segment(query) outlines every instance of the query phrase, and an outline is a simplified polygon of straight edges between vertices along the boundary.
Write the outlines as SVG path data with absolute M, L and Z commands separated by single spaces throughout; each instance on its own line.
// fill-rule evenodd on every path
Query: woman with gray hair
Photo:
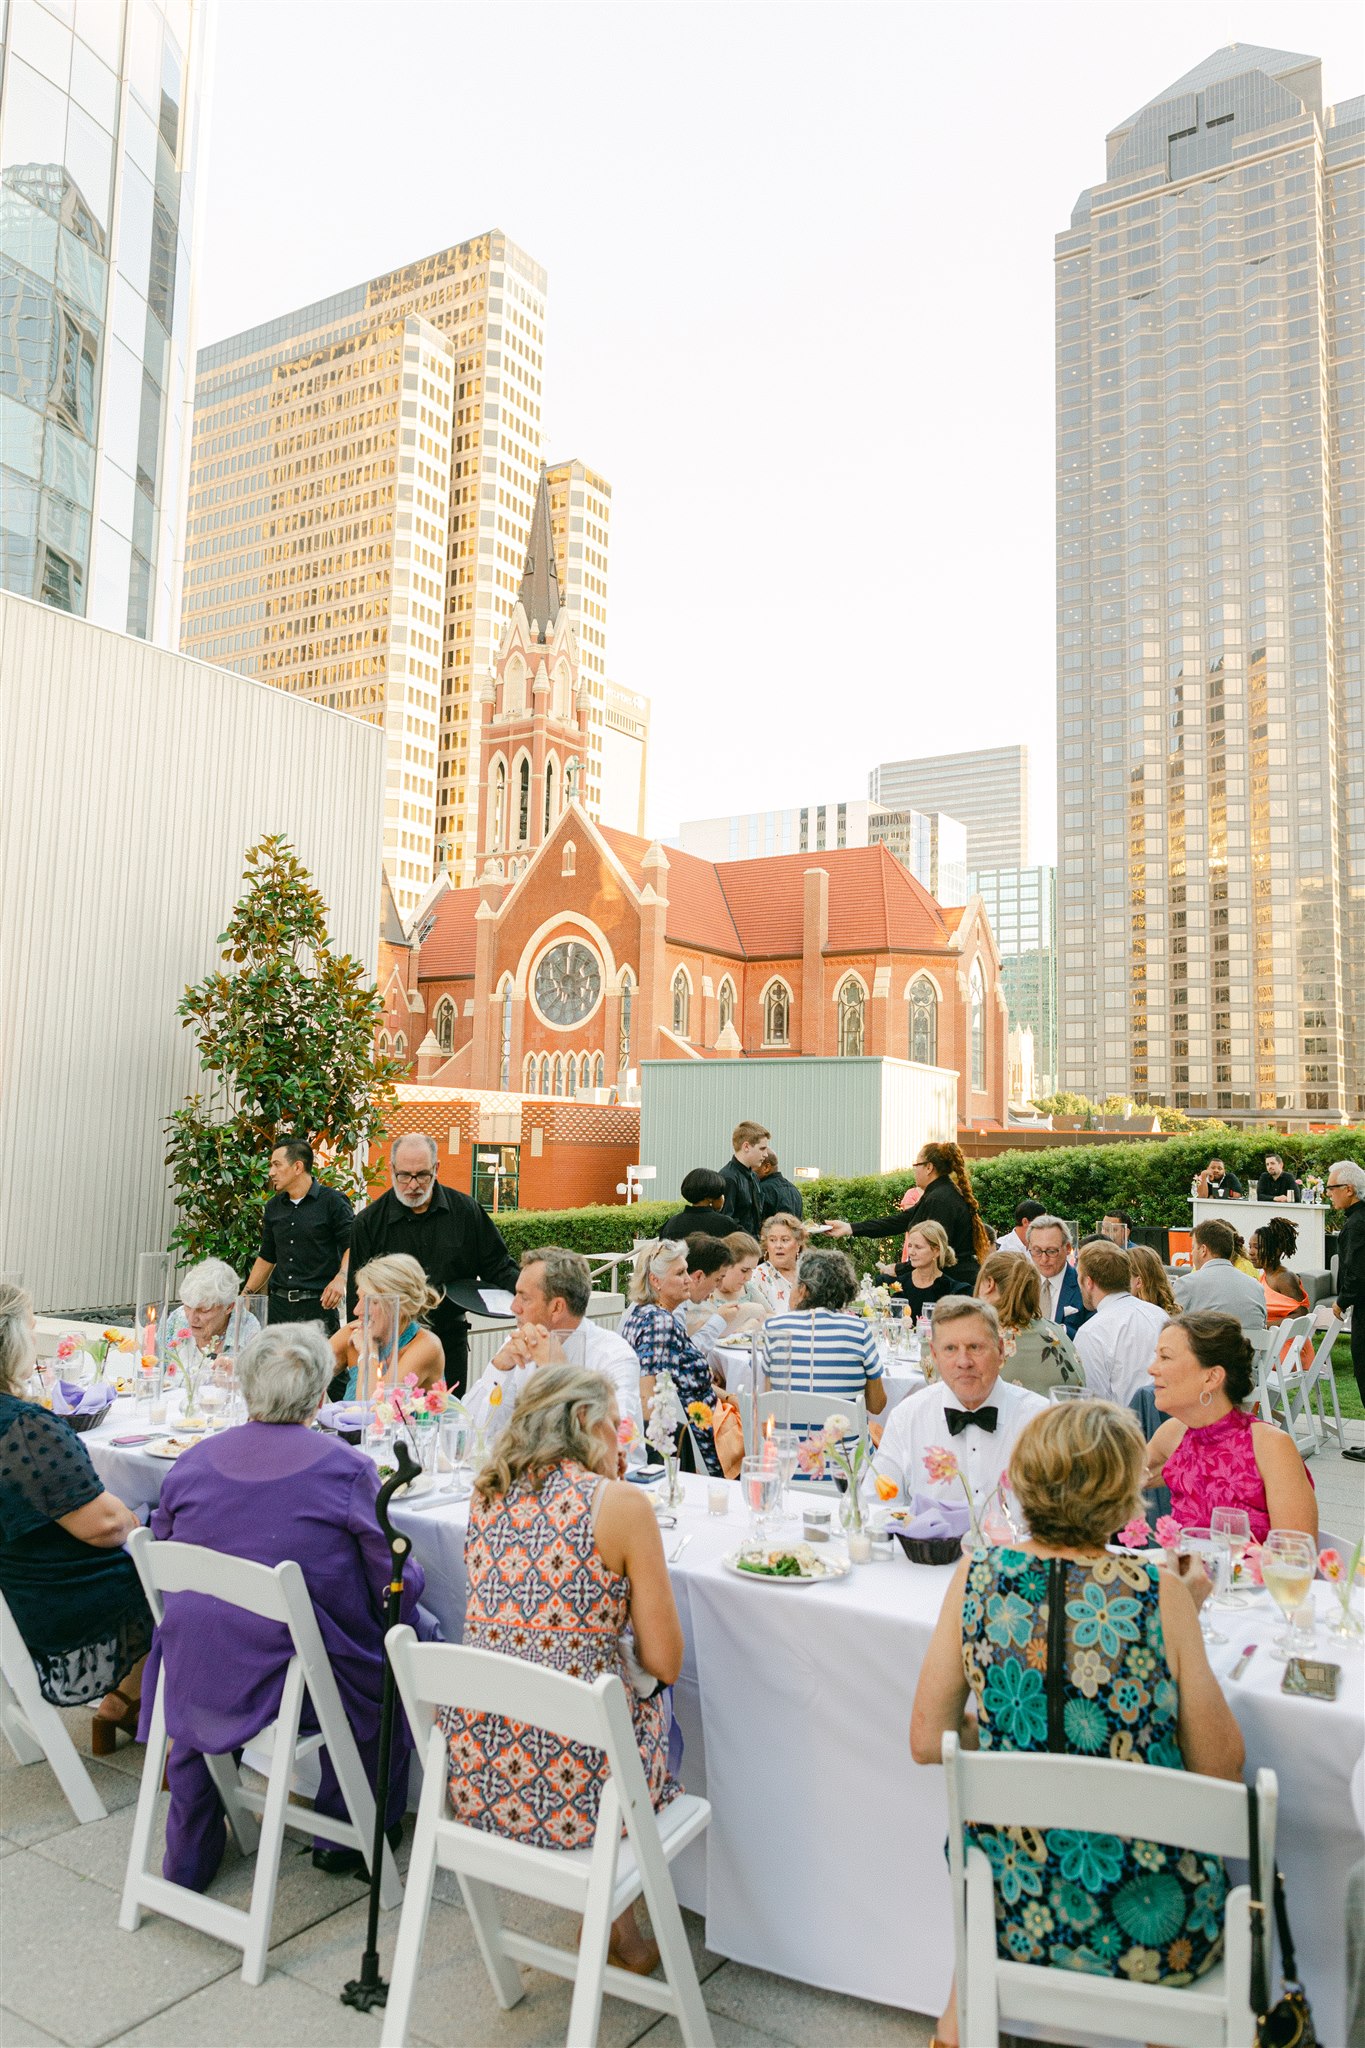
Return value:
M 288 1323 L 261 1332 L 243 1352 L 237 1370 L 249 1417 L 245 1425 L 204 1439 L 181 1456 L 166 1477 L 150 1526 L 157 1539 L 193 1543 L 268 1566 L 293 1558 L 302 1568 L 345 1711 L 371 1781 L 376 1768 L 389 1552 L 375 1521 L 378 1467 L 358 1449 L 310 1429 L 334 1367 L 328 1342 L 318 1325 Z M 204 1757 L 241 1748 L 278 1714 L 291 1647 L 284 1629 L 196 1594 L 170 1595 L 154 1647 L 145 1697 L 154 1698 L 157 1669 L 165 1663 L 167 1728 L 174 1745 L 167 1775 L 171 1796 L 163 1871 L 168 1880 L 202 1891 L 210 1883 L 226 1846 L 225 1816 Z M 396 1827 L 404 1811 L 409 1737 L 398 1724 L 387 1819 Z M 429 1636 L 435 1629 L 416 1607 L 425 1579 L 412 1560 L 404 1568 L 403 1614 Z M 335 1875 L 362 1871 L 360 1853 L 317 1842 L 314 1865 Z M 338 1818 L 346 1811 L 325 1749 L 316 1810 Z
M 668 1766 L 668 1715 L 659 1691 L 675 1682 L 682 1665 L 683 1639 L 655 1515 L 647 1501 L 621 1478 L 615 1391 L 599 1374 L 566 1365 L 547 1365 L 533 1374 L 474 1489 L 465 1549 L 468 1590 L 464 1642 L 592 1681 L 609 1672 L 622 1676 L 630 1695 L 635 1733 L 653 1806 L 657 1812 L 680 1792 Z M 522 1724 L 453 1708 L 443 1715 L 450 1751 L 450 1794 L 455 1816 L 465 1825 L 540 1848 L 575 1852 L 591 1846 L 607 1772 L 602 1756 Z M 619 1966 L 648 1975 L 658 1963 L 658 1947 L 644 1941 L 629 1908 L 613 1925 L 609 1960 Z
M 152 1635 L 151 1619 L 135 1566 L 122 1547 L 138 1520 L 122 1502 L 104 1488 L 79 1437 L 67 1422 L 24 1395 L 36 1358 L 31 1299 L 21 1287 L 0 1282 L 0 1588 L 29 1651 L 43 1697 L 60 1708 L 98 1701 L 91 1746 L 97 1756 L 113 1752 L 119 1727 L 132 1734 L 138 1718 L 138 1681 Z
M 665 1371 L 670 1374 L 682 1405 L 709 1404 L 712 1397 L 712 1373 L 706 1357 L 687 1334 L 675 1312 L 689 1296 L 689 1256 L 687 1240 L 648 1240 L 638 1247 L 628 1293 L 630 1304 L 618 1333 L 640 1359 L 640 1400 L 648 1416 L 656 1377 Z M 723 1476 L 711 1428 L 693 1422 L 689 1429 L 707 1472 L 716 1479 Z
M 217 1355 L 227 1343 L 234 1310 L 242 1288 L 235 1270 L 223 1260 L 209 1258 L 196 1263 L 182 1276 L 179 1288 L 180 1305 L 167 1322 L 167 1342 L 172 1345 L 179 1341 L 192 1341 L 199 1352 L 207 1356 Z M 258 1317 L 245 1311 L 231 1340 L 242 1349 L 262 1328 Z
M 790 1312 L 769 1318 L 764 1327 L 764 1340 L 771 1371 L 774 1360 L 789 1356 L 792 1390 L 827 1395 L 833 1404 L 863 1394 L 869 1414 L 881 1412 L 885 1406 L 882 1365 L 870 1322 L 848 1312 L 857 1292 L 857 1274 L 847 1254 L 833 1249 L 811 1249 L 801 1255 Z

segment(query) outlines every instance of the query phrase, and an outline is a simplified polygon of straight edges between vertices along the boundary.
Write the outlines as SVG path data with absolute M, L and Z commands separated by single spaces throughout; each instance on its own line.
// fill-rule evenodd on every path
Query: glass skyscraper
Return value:
M 1010 1027 L 1032 1030 L 1038 1094 L 1049 1095 L 1057 1086 L 1056 1049 L 1057 965 L 1055 948 L 1056 882 L 1054 867 L 1042 865 L 974 870 L 969 877 L 970 890 L 982 898 L 1001 959 L 1001 985 L 1006 997 Z
M 1082 195 L 1056 246 L 1060 1082 L 1097 1098 L 1116 1091 L 1236 1119 L 1338 1117 L 1365 1109 L 1365 766 L 1360 639 L 1361 449 L 1365 384 L 1360 292 L 1365 102 L 1322 107 L 1320 62 L 1314 57 L 1233 44 L 1218 51 L 1109 134 L 1105 180 Z
M 189 294 L 202 5 L 190 0 L 0 0 L 0 586 L 169 647 L 177 644 L 187 416 L 190 397 Z

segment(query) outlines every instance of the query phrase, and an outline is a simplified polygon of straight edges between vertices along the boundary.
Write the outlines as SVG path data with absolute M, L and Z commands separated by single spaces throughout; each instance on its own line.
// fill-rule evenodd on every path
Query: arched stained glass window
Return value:
M 510 1090 L 511 1083 L 513 1004 L 513 989 L 510 980 L 504 987 L 501 1002 L 499 1085 L 502 1090 Z
M 542 1056 L 539 1069 L 539 1093 L 543 1096 L 548 1096 L 551 1091 L 551 1068 L 548 1056 Z
M 937 998 L 933 983 L 923 974 L 914 980 L 909 990 L 909 1057 L 911 1061 L 932 1065 L 937 1063 Z
M 672 982 L 672 1029 L 678 1036 L 686 1038 L 689 1034 L 690 1014 L 690 989 L 685 971 L 679 967 Z
M 520 765 L 518 777 L 518 820 L 517 845 L 527 845 L 529 838 L 531 769 L 529 759 L 524 757 Z
M 554 818 L 555 806 L 556 761 L 553 756 L 546 765 L 545 774 L 543 827 L 543 835 L 548 836 Z
M 986 1016 L 984 979 L 979 961 L 973 963 L 969 983 L 970 1013 L 970 1061 L 971 1087 L 974 1092 L 984 1092 L 987 1084 Z
M 561 1097 L 565 1094 L 564 1079 L 564 1070 L 562 1056 L 557 1054 L 554 1058 L 552 1072 L 552 1092 L 555 1097 Z
M 437 1005 L 434 1017 L 433 1026 L 436 1038 L 442 1052 L 448 1055 L 452 1052 L 455 1020 L 455 1005 L 449 997 L 443 997 Z
M 861 1057 L 864 1049 L 864 993 L 860 983 L 850 975 L 841 985 L 837 995 L 838 1017 L 838 1046 L 840 1057 Z
M 766 1044 L 786 1046 L 789 1042 L 790 1018 L 790 994 L 784 983 L 774 982 L 767 991 L 764 1004 L 764 1038 Z
M 505 764 L 500 758 L 495 765 L 493 777 L 493 794 L 490 845 L 493 850 L 502 850 L 504 843 L 506 814 L 507 772 Z
M 622 978 L 620 996 L 619 1041 L 618 1072 L 623 1075 L 630 1065 L 632 1038 L 634 984 L 628 970 Z
M 535 1094 L 537 1087 L 537 1063 L 534 1055 L 527 1055 L 524 1062 L 523 1075 L 523 1091 L 528 1094 Z
M 727 975 L 722 981 L 719 992 L 718 1005 L 718 1030 L 722 1031 L 733 1022 L 736 998 L 733 983 Z
M 595 1056 L 593 1064 L 593 1086 L 598 1089 L 605 1088 L 606 1082 L 605 1057 L 600 1053 Z

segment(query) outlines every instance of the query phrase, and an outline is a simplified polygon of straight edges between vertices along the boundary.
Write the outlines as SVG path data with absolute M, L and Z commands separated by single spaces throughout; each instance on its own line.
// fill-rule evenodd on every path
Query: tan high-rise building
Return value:
M 588 741 L 584 791 L 579 799 L 593 816 L 601 815 L 602 761 L 606 682 L 607 591 L 611 489 L 606 480 L 577 459 L 552 464 L 547 471 L 551 523 L 560 589 L 578 639 L 580 680 L 587 693 Z M 620 826 L 623 821 L 611 815 L 605 821 Z
M 1093 1096 L 1129 1094 L 1235 1120 L 1356 1116 L 1365 1106 L 1365 741 L 1358 607 L 1362 563 L 1355 448 L 1365 395 L 1365 336 L 1359 323 L 1365 106 L 1359 98 L 1324 107 L 1318 58 L 1234 43 L 1218 50 L 1108 134 L 1104 180 L 1083 193 L 1056 244 L 1059 1081 Z
M 439 865 L 458 883 L 473 880 L 479 767 L 474 691 L 488 677 L 516 599 L 540 466 L 545 273 L 499 231 L 492 231 L 199 352 L 182 648 L 354 714 L 383 717 L 400 752 L 391 751 L 388 802 L 397 804 L 394 890 L 405 908 L 412 883 L 421 895 Z M 425 789 L 414 786 L 426 769 L 406 758 L 407 720 L 432 724 L 425 696 L 427 662 L 440 668 L 434 759 Z M 401 578 L 397 541 L 380 528 L 405 479 L 411 485 L 412 553 Z M 387 355 L 412 319 L 423 339 L 395 377 Z M 437 362 L 450 373 L 444 404 L 434 400 Z M 442 526 L 443 545 L 434 549 L 419 519 Z
M 601 772 L 601 819 L 607 825 L 642 836 L 646 833 L 646 797 L 651 703 L 649 697 L 625 689 L 609 679 L 605 686 L 600 748 Z

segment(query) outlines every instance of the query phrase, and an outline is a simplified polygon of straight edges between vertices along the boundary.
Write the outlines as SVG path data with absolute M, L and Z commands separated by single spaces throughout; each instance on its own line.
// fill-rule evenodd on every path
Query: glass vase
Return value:
M 675 1510 L 683 1503 L 684 1493 L 681 1478 L 679 1457 L 665 1454 L 664 1458 L 665 1480 L 662 1492 L 664 1503 L 669 1509 Z
M 1344 1597 L 1338 1594 L 1336 1614 L 1328 1626 L 1328 1634 L 1341 1641 L 1359 1642 L 1365 1634 L 1365 1625 L 1351 1604 L 1349 1587 Z

